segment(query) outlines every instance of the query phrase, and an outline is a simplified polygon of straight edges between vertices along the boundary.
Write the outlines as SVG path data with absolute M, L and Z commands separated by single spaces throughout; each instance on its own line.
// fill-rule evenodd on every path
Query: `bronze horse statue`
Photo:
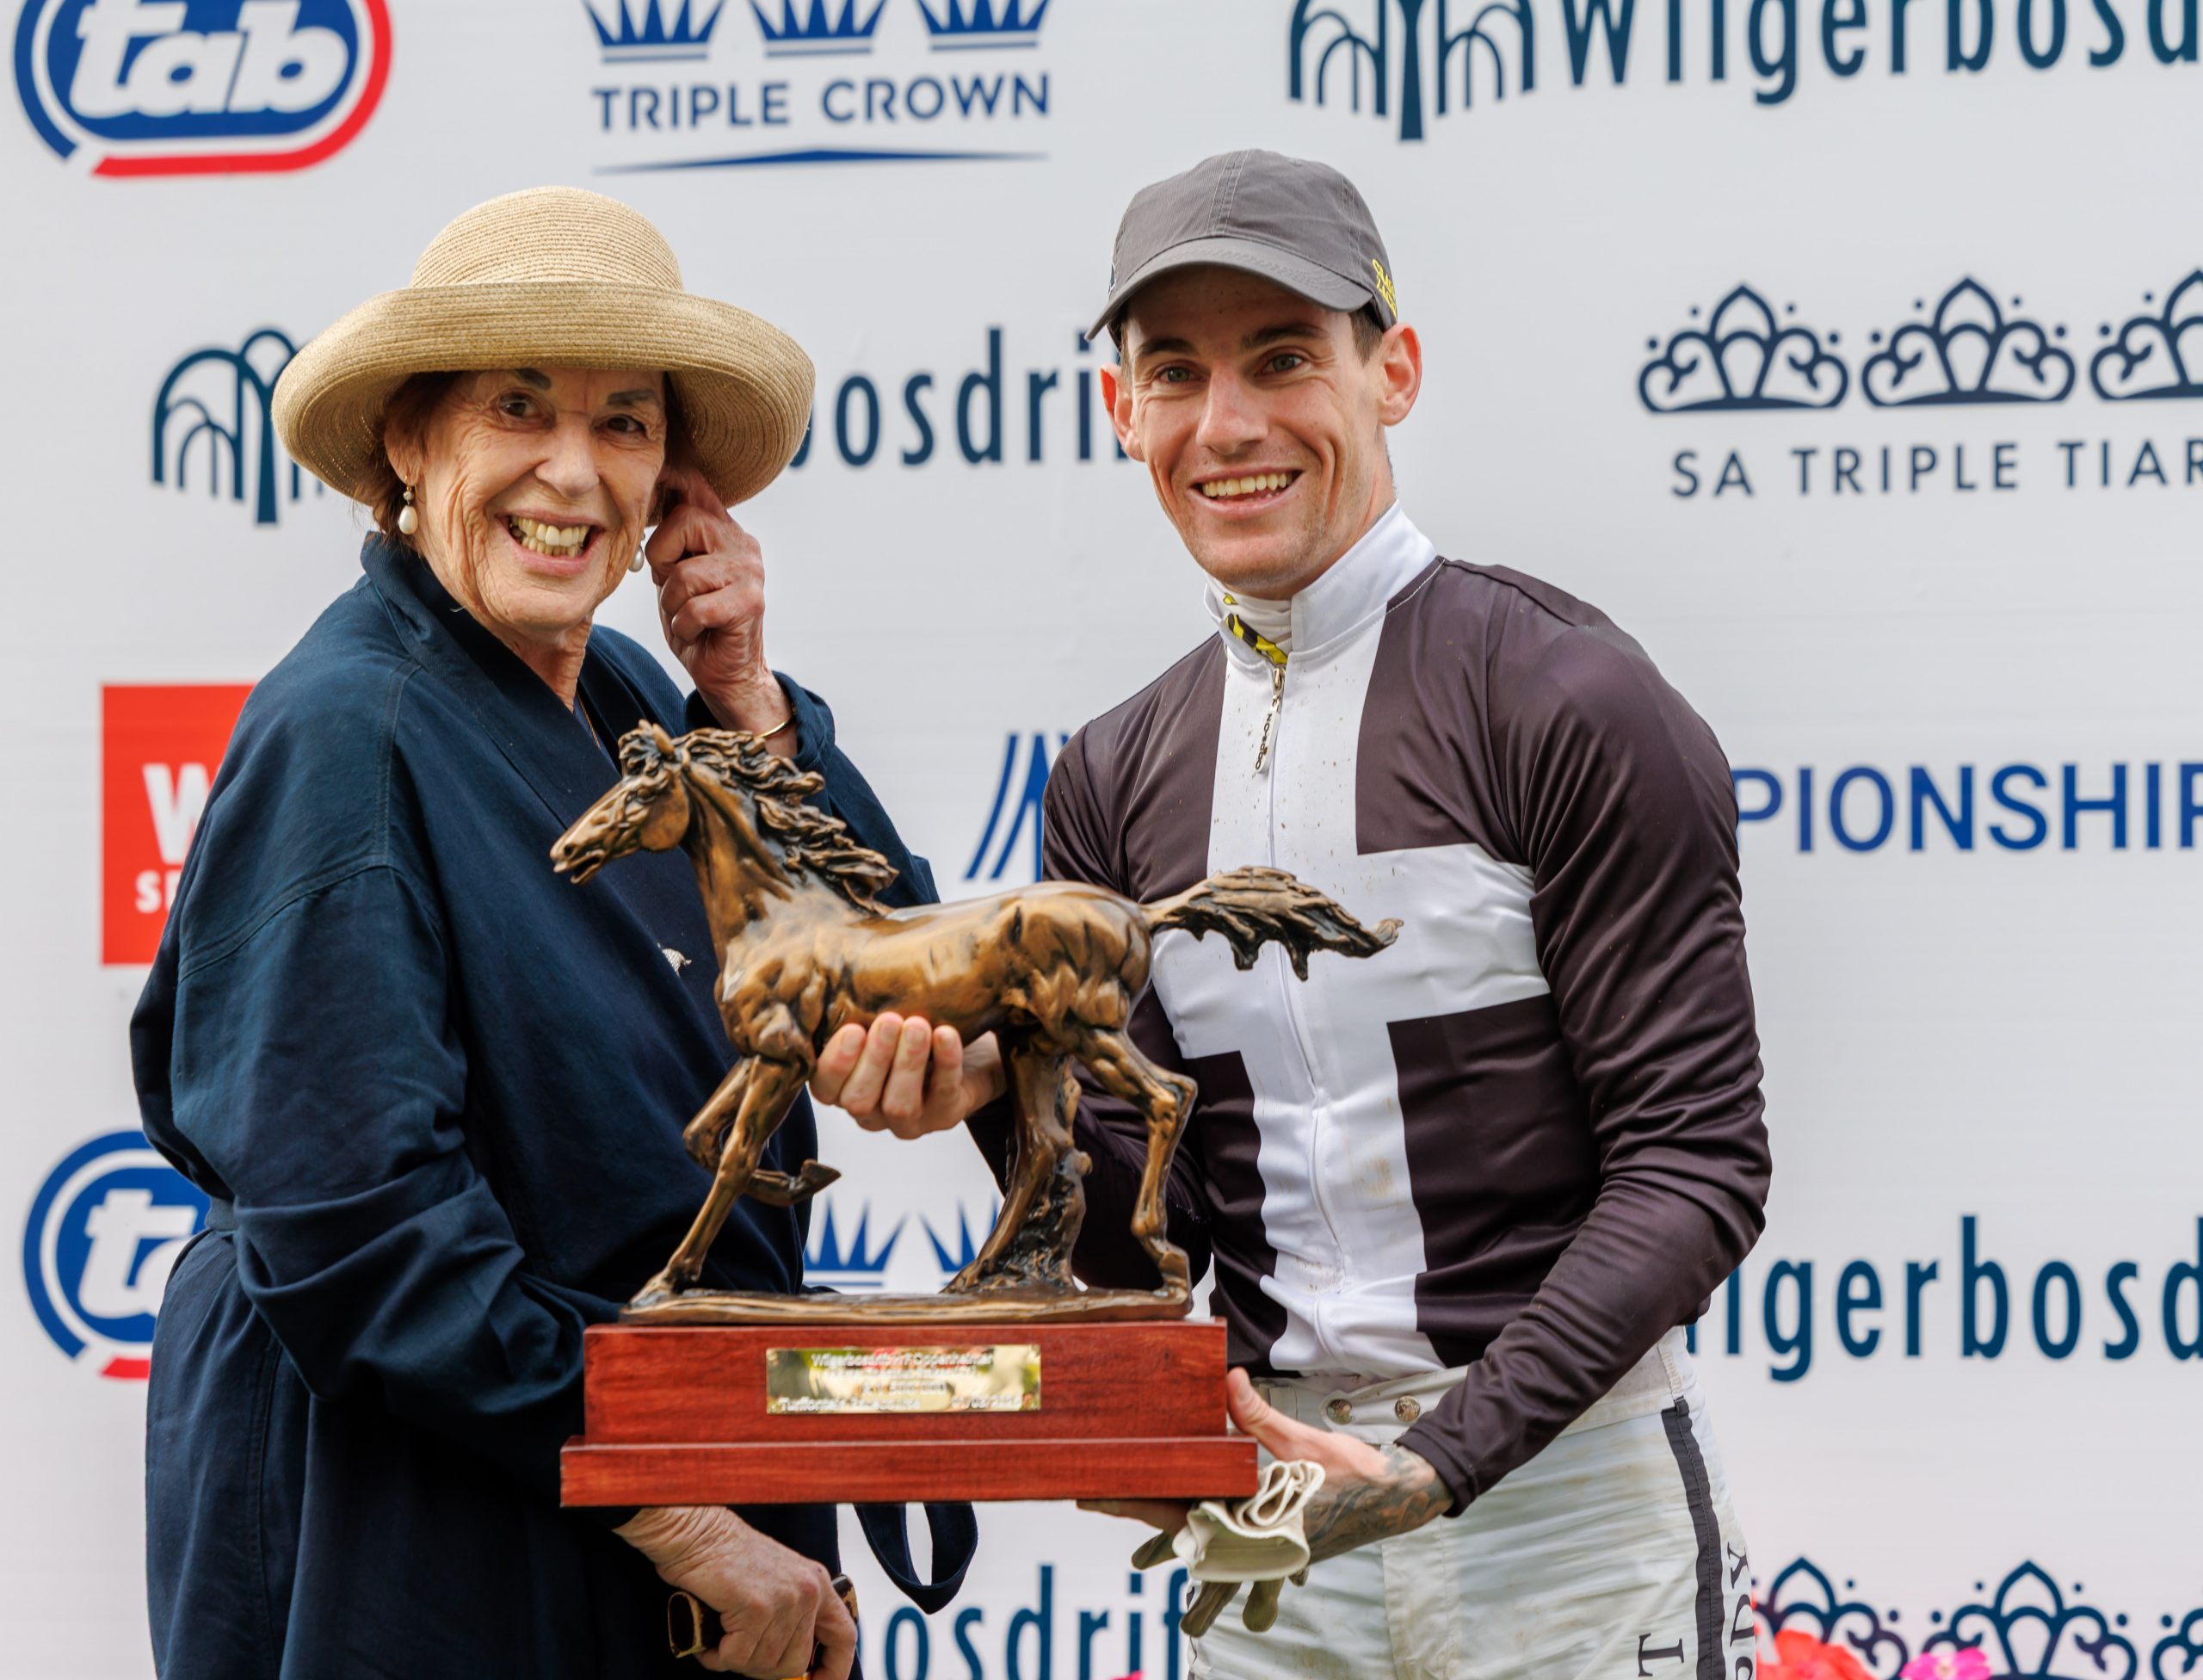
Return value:
M 875 900 L 896 873 L 881 855 L 856 844 L 841 821 L 802 802 L 824 784 L 745 732 L 700 728 L 677 738 L 644 725 L 620 740 L 620 780 L 556 842 L 551 857 L 577 882 L 635 849 L 686 849 L 694 864 L 719 959 L 719 1007 L 738 1059 L 683 1133 L 687 1152 L 715 1176 L 707 1202 L 668 1264 L 637 1296 L 632 1310 L 657 1317 L 738 1317 L 744 1312 L 677 1310 L 736 1199 L 744 1192 L 781 1207 L 808 1197 L 839 1175 L 811 1161 L 795 1176 L 759 1170 L 762 1152 L 811 1074 L 820 1047 L 842 1027 L 894 1010 L 955 1029 L 967 1041 L 992 1030 L 1000 1042 L 1016 1115 L 1015 1157 L 999 1220 L 973 1260 L 947 1287 L 947 1296 L 988 1294 L 988 1318 L 1155 1316 L 1185 1311 L 1191 1300 L 1187 1257 L 1166 1236 L 1164 1177 L 1197 1092 L 1192 1081 L 1149 1063 L 1124 1030 L 1149 974 L 1152 937 L 1166 929 L 1222 935 L 1244 969 L 1265 942 L 1280 942 L 1301 979 L 1312 951 L 1367 957 L 1393 942 L 1396 921 L 1367 930 L 1330 899 L 1281 871 L 1256 867 L 1217 875 L 1150 906 L 1092 886 L 1054 881 L 984 899 L 891 911 Z M 1132 1228 L 1161 1275 L 1157 1291 L 1077 1291 L 1068 1263 L 1083 1210 L 1084 1156 L 1073 1145 L 1077 1062 L 1145 1118 L 1148 1148 Z M 818 1300 L 797 1298 L 813 1318 Z

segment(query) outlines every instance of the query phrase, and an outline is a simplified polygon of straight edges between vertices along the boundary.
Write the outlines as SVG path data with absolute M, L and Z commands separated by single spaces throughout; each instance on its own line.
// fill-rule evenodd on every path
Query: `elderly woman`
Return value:
M 713 998 L 718 967 L 694 878 L 680 853 L 640 855 L 579 893 L 551 870 L 551 843 L 618 774 L 607 748 L 635 721 L 748 729 L 825 780 L 824 803 L 900 868 L 899 902 L 930 899 L 932 883 L 836 744 L 826 706 L 764 663 L 761 553 L 726 513 L 782 469 L 806 425 L 811 369 L 793 342 L 744 312 L 683 292 L 672 252 L 643 217 L 595 194 L 546 188 L 483 204 L 438 234 L 406 288 L 365 303 L 302 350 L 279 386 L 275 417 L 293 456 L 374 515 L 358 580 L 253 692 L 214 788 L 132 1033 L 146 1132 L 213 1202 L 207 1231 L 174 1270 L 157 1328 L 149 1399 L 147 1487 L 152 1637 L 164 1677 L 632 1676 L 666 1670 L 665 1581 L 721 1609 L 729 1632 L 704 1666 L 766 1677 L 850 1672 L 855 1629 L 828 1584 L 837 1544 L 831 1508 L 562 1510 L 558 1449 L 581 1427 L 581 1337 L 651 1275 L 680 1239 L 707 1187 L 679 1136 L 731 1059 Z M 799 1290 L 805 1214 L 744 1202 L 712 1253 L 707 1284 Z M 649 653 L 591 620 L 614 587 L 648 565 L 667 642 L 695 684 L 685 701 Z M 936 1522 L 941 1603 L 970 1551 L 967 1509 Z M 790 1171 L 815 1149 L 812 1116 L 801 1106 L 780 1130 L 766 1164 Z

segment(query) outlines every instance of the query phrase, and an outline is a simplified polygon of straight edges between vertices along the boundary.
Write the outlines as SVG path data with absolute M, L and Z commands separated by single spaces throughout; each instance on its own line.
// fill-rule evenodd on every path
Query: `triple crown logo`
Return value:
M 54 153 L 102 176 L 283 171 L 305 168 L 330 156 L 360 133 L 380 100 L 390 69 L 391 31 L 384 0 L 28 0 L 17 22 L 14 55 L 19 95 L 34 130 Z
M 727 0 L 585 0 L 606 63 L 696 61 L 708 58 Z M 870 52 L 889 0 L 748 0 L 768 57 L 861 55 Z M 915 0 L 930 46 L 935 52 L 1036 46 L 1050 0 Z

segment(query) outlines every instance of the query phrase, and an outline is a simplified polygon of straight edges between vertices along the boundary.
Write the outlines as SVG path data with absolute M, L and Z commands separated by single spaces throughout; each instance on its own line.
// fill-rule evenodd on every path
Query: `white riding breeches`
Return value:
M 1751 1584 L 1744 1544 L 1680 1329 L 1540 1453 L 1454 1516 L 1316 1564 L 1305 1587 L 1286 1587 L 1274 1627 L 1252 1634 L 1239 1623 L 1236 1603 L 1194 1646 L 1193 1676 L 1225 1680 L 1749 1680 L 1754 1670 Z M 1320 1376 L 1264 1383 L 1270 1404 L 1303 1422 L 1385 1446 L 1463 1377 L 1459 1368 L 1356 1387 Z

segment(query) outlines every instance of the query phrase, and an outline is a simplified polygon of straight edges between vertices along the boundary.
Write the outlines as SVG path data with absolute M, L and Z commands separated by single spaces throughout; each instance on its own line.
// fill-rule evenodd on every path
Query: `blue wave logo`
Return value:
M 244 0 L 28 0 L 18 19 L 14 56 L 18 93 L 35 131 L 54 153 L 108 176 L 284 171 L 317 164 L 351 141 L 373 114 L 388 76 L 392 37 L 384 0 L 299 0 L 289 5 L 249 4 Z
M 1842 401 L 1848 387 L 1848 369 L 1832 350 L 1840 336 L 1831 331 L 1825 340 L 1805 325 L 1782 322 L 1760 293 L 1741 283 L 1722 299 L 1704 326 L 1688 326 L 1670 337 L 1663 349 L 1657 337 L 1646 342 L 1654 356 L 1639 373 L 1638 392 L 1645 407 L 1656 413 L 1833 408 Z M 1795 304 L 1786 306 L 1784 315 L 1795 315 Z M 1695 306 L 1689 312 L 1694 320 L 1701 312 Z
M 963 875 L 965 880 L 1001 880 L 1023 839 L 1028 848 L 1029 873 L 1021 878 L 1037 882 L 1041 878 L 1043 799 L 1053 758 L 1047 736 L 1038 731 L 1027 737 L 1013 731 L 1008 733 L 997 787 L 980 840 Z M 1070 738 L 1066 732 L 1055 737 L 1054 750 L 1059 751 Z M 987 861 L 990 849 L 994 853 L 990 868 Z
M 204 1225 L 208 1200 L 156 1152 L 139 1132 L 120 1131 L 93 1139 L 73 1151 L 50 1171 L 34 1200 L 24 1232 L 22 1256 L 26 1286 L 34 1313 L 50 1338 L 70 1358 L 113 1379 L 142 1379 L 147 1374 L 155 1319 L 170 1273 L 185 1245 Z
M 2197 269 L 2177 284 L 2159 310 L 2131 317 L 2090 362 L 2090 380 L 2097 393 L 2107 401 L 2203 398 L 2203 269 Z M 2114 330 L 2107 323 L 2100 330 L 2110 337 Z M 2154 294 L 2144 293 L 2144 303 L 2154 303 Z
M 1986 287 L 1969 277 L 1956 283 L 1939 299 L 1931 318 L 1906 324 L 1891 333 L 1885 348 L 1867 358 L 1861 371 L 1861 385 L 1870 404 L 1883 407 L 2013 403 L 2058 403 L 2070 393 L 2076 374 L 2072 357 L 2050 342 L 2064 335 L 2062 324 L 2046 332 L 2038 322 L 2021 317 L 2007 318 Z M 1870 342 L 1883 342 L 1879 331 Z

